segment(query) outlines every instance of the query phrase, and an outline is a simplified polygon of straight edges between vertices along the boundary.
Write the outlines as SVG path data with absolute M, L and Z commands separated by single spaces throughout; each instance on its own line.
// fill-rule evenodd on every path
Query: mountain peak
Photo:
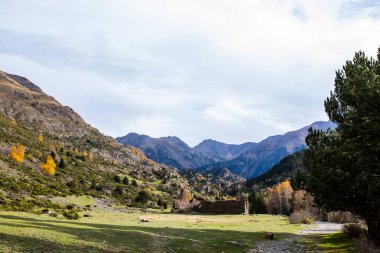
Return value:
M 26 78 L 21 76 L 10 74 L 3 72 L 6 75 L 11 79 L 23 86 L 33 91 L 40 92 L 42 92 L 42 89 Z

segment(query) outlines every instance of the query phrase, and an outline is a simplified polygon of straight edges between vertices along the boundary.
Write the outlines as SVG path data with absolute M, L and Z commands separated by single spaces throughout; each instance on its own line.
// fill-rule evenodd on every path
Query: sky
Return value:
M 132 132 L 158 137 L 163 136 L 178 136 L 192 147 L 206 138 L 229 143 L 241 143 L 249 141 L 259 141 L 269 136 L 295 130 L 319 120 L 328 120 L 324 111 L 323 102 L 333 88 L 335 72 L 360 49 L 374 57 L 380 44 L 380 1 L 341 0 L 122 0 L 0 0 L 0 70 L 10 73 L 25 76 L 63 104 L 71 107 L 89 123 L 105 134 L 116 137 Z

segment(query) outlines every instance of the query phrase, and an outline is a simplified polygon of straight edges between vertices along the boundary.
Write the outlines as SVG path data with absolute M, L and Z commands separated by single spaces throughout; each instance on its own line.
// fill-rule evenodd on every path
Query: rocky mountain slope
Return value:
M 230 160 L 255 147 L 256 143 L 250 142 L 245 143 L 241 144 L 228 144 L 209 139 L 202 141 L 201 143 L 194 147 L 194 149 L 200 152 L 210 156 L 213 157 L 218 157 L 223 160 Z
M 256 177 L 264 173 L 280 161 L 284 157 L 295 152 L 302 150 L 306 147 L 305 138 L 307 136 L 309 127 L 325 131 L 329 128 L 335 128 L 335 124 L 331 122 L 323 122 L 316 122 L 308 126 L 302 128 L 298 130 L 289 132 L 283 135 L 272 136 L 258 143 L 251 149 L 239 156 L 229 161 L 212 164 L 198 168 L 199 171 L 209 170 L 216 168 L 227 168 L 232 172 L 248 179 Z
M 133 147 L 122 145 L 110 137 L 104 136 L 96 129 L 87 124 L 81 117 L 70 108 L 63 106 L 52 97 L 47 95 L 37 86 L 23 77 L 8 74 L 0 71 L 0 208 L 12 210 L 22 210 L 38 206 L 54 206 L 47 196 L 87 195 L 100 198 L 107 198 L 125 205 L 143 204 L 157 207 L 157 200 L 161 203 L 170 201 L 179 196 L 183 188 L 192 189 L 187 180 L 180 175 L 177 170 L 157 163 L 147 158 L 142 151 Z M 52 175 L 43 170 L 43 165 L 53 161 L 55 171 Z M 148 191 L 148 201 L 143 203 L 136 202 L 141 191 Z M 13 149 L 19 146 L 23 157 L 19 160 L 12 156 Z
M 125 136 L 117 138 L 119 142 L 126 145 L 130 145 L 138 148 L 144 151 L 145 155 L 149 158 L 159 163 L 165 164 L 181 170 L 188 168 L 193 168 L 216 162 L 223 160 L 222 159 L 205 154 L 194 149 L 189 147 L 187 144 L 177 137 L 169 137 L 153 138 L 146 135 L 140 135 L 136 133 L 131 133 Z
M 186 170 L 181 172 L 181 175 L 188 180 L 196 192 L 201 193 L 205 195 L 211 195 L 215 197 L 231 196 L 235 196 L 239 194 L 240 190 L 245 186 L 246 180 L 243 178 L 231 172 L 225 168 L 217 168 L 211 170 L 200 172 L 193 170 Z

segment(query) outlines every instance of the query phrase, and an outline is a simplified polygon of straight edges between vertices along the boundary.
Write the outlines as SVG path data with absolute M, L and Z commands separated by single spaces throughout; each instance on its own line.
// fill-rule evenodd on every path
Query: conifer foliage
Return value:
M 304 161 L 308 172 L 304 178 L 306 190 L 313 194 L 318 205 L 329 210 L 335 210 L 350 211 L 366 220 L 370 239 L 380 245 L 380 118 L 380 47 L 377 59 L 369 58 L 362 52 L 357 52 L 352 61 L 347 61 L 342 70 L 336 71 L 335 88 L 325 102 L 325 109 L 331 121 L 338 125 L 335 131 L 322 132 L 310 129 L 306 140 L 308 147 L 306 151 Z

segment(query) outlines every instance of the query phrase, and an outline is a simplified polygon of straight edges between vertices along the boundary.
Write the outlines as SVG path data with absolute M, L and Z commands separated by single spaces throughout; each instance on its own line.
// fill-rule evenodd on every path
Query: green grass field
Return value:
M 130 213 L 112 213 L 92 212 L 93 217 L 72 221 L 50 217 L 46 215 L 38 215 L 26 213 L 10 212 L 0 212 L 0 252 L 205 252 L 209 253 L 216 252 L 254 252 L 255 244 L 260 240 L 264 240 L 264 234 L 269 231 L 276 234 L 278 241 L 293 235 L 300 230 L 302 226 L 289 224 L 287 217 L 264 215 L 247 216 L 243 215 L 188 215 L 159 213 L 155 214 L 134 211 Z M 307 237 L 304 242 L 307 248 L 314 249 L 319 246 L 320 252 L 339 252 L 332 249 L 338 249 L 342 252 L 355 252 L 351 250 L 352 244 L 345 239 L 322 237 Z M 139 222 L 143 218 L 151 221 L 146 223 Z M 230 241 L 237 241 L 240 245 L 233 245 Z

